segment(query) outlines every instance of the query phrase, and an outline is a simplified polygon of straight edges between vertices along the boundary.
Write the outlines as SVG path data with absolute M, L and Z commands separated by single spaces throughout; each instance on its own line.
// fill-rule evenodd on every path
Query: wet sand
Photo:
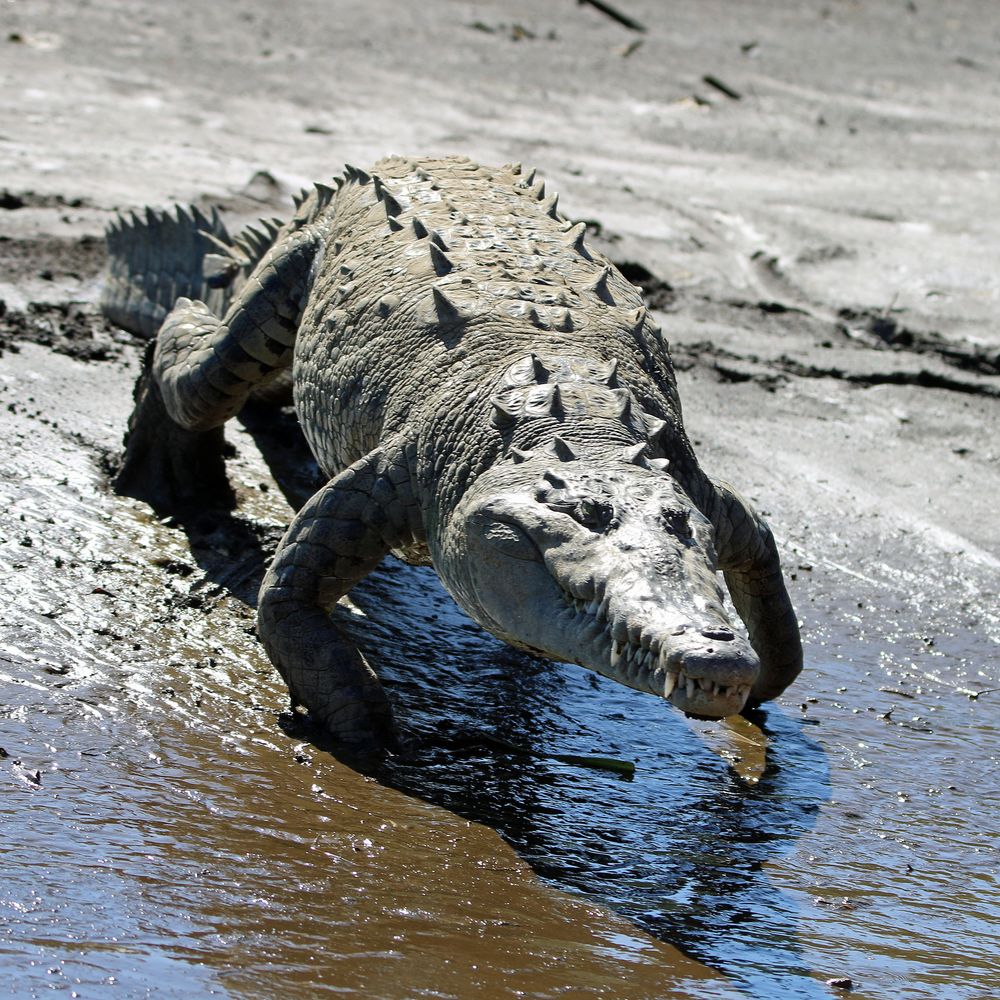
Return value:
M 0 972 L 12 995 L 159 996 L 557 997 L 829 996 L 828 978 L 850 977 L 856 997 L 985 997 L 997 975 L 998 700 L 1000 696 L 1000 444 L 999 224 L 1000 16 L 985 4 L 774 4 L 621 2 L 649 31 L 633 33 L 589 6 L 519 2 L 301 3 L 279 11 L 261 3 L 151 6 L 103 0 L 86 5 L 8 4 L 0 20 L 0 428 L 0 829 L 6 860 L 0 895 Z M 466 621 L 427 572 L 389 562 L 354 595 L 344 622 L 384 660 L 390 694 L 417 750 L 366 780 L 287 725 L 282 688 L 253 637 L 253 596 L 266 558 L 312 472 L 292 424 L 250 415 L 231 431 L 237 512 L 174 525 L 107 491 L 105 470 L 117 451 L 143 346 L 95 316 L 104 226 L 115 210 L 176 203 L 220 204 L 232 221 L 285 212 L 292 190 L 390 152 L 445 152 L 538 165 L 565 212 L 590 222 L 593 239 L 645 287 L 672 346 L 688 426 L 704 465 L 758 502 L 776 530 L 802 626 L 807 668 L 789 693 L 752 719 L 703 725 L 609 682 L 510 652 Z M 637 761 L 632 781 L 562 763 L 551 754 L 597 752 Z

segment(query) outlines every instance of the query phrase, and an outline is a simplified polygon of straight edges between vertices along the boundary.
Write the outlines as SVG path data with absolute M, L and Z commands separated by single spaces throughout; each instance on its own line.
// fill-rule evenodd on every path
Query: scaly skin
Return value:
M 204 266 L 224 293 L 219 313 L 181 297 L 160 328 L 147 380 L 149 397 L 169 415 L 169 434 L 154 445 L 163 416 L 134 414 L 120 488 L 164 506 L 190 498 L 192 489 L 161 451 L 194 446 L 238 411 L 250 393 L 292 365 L 295 401 L 302 428 L 329 481 L 290 525 L 261 588 L 258 632 L 293 696 L 340 739 L 355 746 L 383 745 L 392 735 L 391 713 L 375 674 L 333 624 L 325 610 L 393 550 L 412 561 L 430 561 L 460 605 L 488 630 L 520 648 L 581 665 L 665 698 L 695 716 L 720 717 L 780 693 L 802 669 L 799 633 L 769 529 L 736 493 L 702 473 L 686 436 L 667 348 L 633 286 L 563 218 L 541 184 L 515 167 L 489 169 L 460 158 L 409 160 L 392 156 L 367 172 L 348 167 L 336 190 L 318 184 L 285 226 L 233 241 L 217 226 Z M 726 617 L 716 573 L 720 568 L 751 639 L 740 638 Z M 115 262 L 117 287 L 132 290 L 137 283 L 128 260 Z M 149 313 L 143 302 L 122 304 L 111 290 L 111 313 Z M 143 287 L 156 302 L 167 293 L 146 281 Z M 130 244 L 140 242 L 137 222 L 129 224 Z M 172 257 L 163 268 L 172 275 L 183 268 Z M 192 290 L 207 283 L 195 272 Z

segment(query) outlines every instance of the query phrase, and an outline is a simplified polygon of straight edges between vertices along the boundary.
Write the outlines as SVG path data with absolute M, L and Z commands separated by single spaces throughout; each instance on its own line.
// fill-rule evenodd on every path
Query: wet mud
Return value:
M 998 974 L 997 842 L 1000 837 L 1000 476 L 996 253 L 996 86 L 981 6 L 957 3 L 950 14 L 905 4 L 776 5 L 749 18 L 739 4 L 677 5 L 667 34 L 655 3 L 616 4 L 649 29 L 634 33 L 587 4 L 557 14 L 528 4 L 427 2 L 420 13 L 377 1 L 361 14 L 314 4 L 276 20 L 262 4 L 199 8 L 203 34 L 192 33 L 190 4 L 159 11 L 106 0 L 75 12 L 42 2 L 6 24 L 0 135 L 0 635 L 0 989 L 11 995 L 293 997 L 833 997 L 987 997 Z M 644 289 L 672 346 L 688 430 L 707 469 L 730 480 L 765 511 L 775 529 L 804 635 L 806 671 L 781 700 L 748 717 L 703 724 L 603 679 L 511 651 L 468 622 L 429 572 L 389 560 L 335 612 L 383 675 L 407 748 L 370 775 L 342 761 L 287 708 L 284 690 L 254 637 L 255 590 L 280 533 L 318 474 L 288 411 L 250 409 L 227 430 L 236 510 L 165 519 L 108 489 L 144 346 L 96 316 L 103 227 L 114 209 L 173 202 L 219 203 L 235 217 L 284 211 L 289 191 L 340 166 L 410 149 L 461 151 L 485 160 L 536 159 L 595 241 Z M 587 754 L 635 762 L 631 777 L 570 762 Z

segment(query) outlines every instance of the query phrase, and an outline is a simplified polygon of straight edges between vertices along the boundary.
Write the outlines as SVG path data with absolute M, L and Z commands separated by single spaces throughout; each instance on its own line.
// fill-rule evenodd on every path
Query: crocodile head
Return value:
M 717 718 L 740 712 L 760 671 L 759 661 L 749 642 L 733 629 L 726 615 L 717 578 L 712 526 L 673 479 L 660 471 L 631 464 L 574 460 L 547 468 L 532 461 L 519 465 L 502 463 L 482 475 L 464 498 L 450 524 L 446 545 L 452 556 L 438 570 L 467 612 L 489 631 L 513 645 L 558 661 L 574 662 L 634 688 L 660 695 L 690 715 Z

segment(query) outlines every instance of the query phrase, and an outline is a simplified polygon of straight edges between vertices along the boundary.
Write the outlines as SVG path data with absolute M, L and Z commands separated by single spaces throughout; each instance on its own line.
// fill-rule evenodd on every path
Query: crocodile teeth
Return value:
M 685 691 L 686 697 L 689 701 L 693 698 L 696 685 L 694 679 L 687 677 L 686 680 L 686 687 Z
M 674 690 L 677 683 L 677 675 L 668 672 L 664 681 L 663 696 L 666 700 L 670 698 Z

